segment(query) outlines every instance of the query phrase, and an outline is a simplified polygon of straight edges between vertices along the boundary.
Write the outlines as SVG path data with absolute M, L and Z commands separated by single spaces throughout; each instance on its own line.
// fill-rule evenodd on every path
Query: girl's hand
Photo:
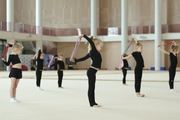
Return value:
M 15 44 L 15 40 L 13 39 L 11 42 L 12 46 L 13 45 Z
M 84 35 L 85 34 L 81 34 L 79 37 L 79 39 L 83 39 L 82 38 Z
M 8 44 L 4 45 L 7 47 L 10 45 Z
M 72 62 L 75 62 L 74 58 L 70 58 L 71 63 Z
M 3 59 L 2 57 L 2 61 L 5 61 L 4 57 Z

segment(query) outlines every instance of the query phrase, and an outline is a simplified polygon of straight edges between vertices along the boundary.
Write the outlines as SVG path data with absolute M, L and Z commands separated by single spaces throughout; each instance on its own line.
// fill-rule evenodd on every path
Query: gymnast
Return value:
M 16 90 L 19 82 L 22 77 L 22 72 L 21 68 L 22 66 L 21 62 L 19 58 L 19 56 L 22 52 L 23 46 L 20 44 L 14 41 L 12 41 L 12 44 L 6 44 L 6 47 L 12 47 L 12 52 L 9 56 L 8 61 L 5 61 L 7 60 L 3 57 L 2 56 L 2 61 L 3 61 L 5 65 L 10 66 L 8 65 L 12 64 L 12 68 L 10 72 L 9 76 L 11 79 L 10 94 L 10 102 L 11 102 L 15 103 L 20 102 L 20 101 L 16 99 Z
M 90 37 L 90 38 L 83 34 L 81 35 L 80 36 L 80 40 L 83 36 L 89 43 L 89 47 L 88 47 L 89 49 L 88 54 L 83 57 L 78 59 L 74 59 L 74 57 L 72 57 L 71 56 L 70 61 L 74 62 L 78 62 L 86 60 L 91 57 L 92 63 L 88 70 L 87 69 L 88 85 L 88 96 L 90 107 L 101 107 L 101 105 L 100 105 L 95 102 L 95 89 L 96 75 L 97 71 L 101 68 L 102 56 L 101 58 L 100 50 L 101 50 L 103 46 L 103 42 L 102 41 L 98 39 L 93 37 L 94 36 Z
M 139 97 L 144 97 L 145 95 L 140 93 L 141 85 L 142 73 L 144 65 L 144 61 L 143 58 L 141 54 L 143 46 L 142 44 L 138 42 L 134 37 L 133 40 L 134 40 L 136 44 L 135 45 L 135 50 L 132 54 L 125 57 L 122 57 L 122 59 L 128 59 L 132 57 L 134 57 L 134 58 L 136 62 L 136 66 L 134 71 L 135 75 L 135 86 L 134 84 L 135 88 L 136 96 Z

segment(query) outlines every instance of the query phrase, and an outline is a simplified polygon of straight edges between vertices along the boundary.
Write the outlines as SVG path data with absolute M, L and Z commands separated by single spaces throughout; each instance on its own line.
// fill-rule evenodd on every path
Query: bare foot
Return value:
M 145 97 L 145 95 L 143 94 L 137 93 L 137 95 L 136 93 L 137 97 Z
M 101 105 L 100 105 L 96 104 L 98 105 L 94 105 L 91 107 L 98 108 L 96 107 L 101 107 Z

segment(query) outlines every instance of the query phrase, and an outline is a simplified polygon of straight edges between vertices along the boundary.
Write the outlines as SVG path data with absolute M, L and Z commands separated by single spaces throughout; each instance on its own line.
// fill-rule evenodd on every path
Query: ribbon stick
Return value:
M 54 58 L 54 56 L 52 56 L 50 61 L 48 65 L 48 68 L 50 68 L 50 66 Z
M 133 40 L 131 40 L 128 44 L 128 45 L 122 55 L 124 55 L 127 51 L 133 42 Z
M 71 58 L 74 58 L 75 54 L 76 53 L 81 41 L 81 40 L 78 36 L 78 38 L 75 45 L 73 52 L 72 50 Z M 81 36 L 81 32 L 80 28 L 77 28 L 78 34 L 80 36 Z
M 123 61 L 122 58 L 118 67 L 119 71 L 123 66 Z
M 82 40 L 78 38 L 75 45 L 74 49 L 71 55 L 71 58 L 74 58 L 75 54 L 76 53 L 81 41 Z
M 128 44 L 125 50 L 121 56 L 122 56 L 126 53 L 133 42 L 133 40 L 131 40 Z M 119 71 L 123 66 L 123 60 L 121 58 L 120 63 L 118 67 Z
M 34 60 L 37 54 L 36 52 L 33 57 Z
M 79 28 L 77 28 L 78 34 L 80 37 L 81 33 L 81 29 Z

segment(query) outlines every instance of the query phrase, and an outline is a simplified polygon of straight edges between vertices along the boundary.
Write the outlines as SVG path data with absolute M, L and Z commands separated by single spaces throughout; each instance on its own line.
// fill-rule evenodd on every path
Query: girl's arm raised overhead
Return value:
M 174 40 L 172 43 L 177 46 L 177 44 Z
M 94 42 L 93 42 L 87 35 L 83 34 L 82 35 L 78 37 L 81 39 L 83 37 L 88 41 L 91 46 L 93 51 L 96 49 Z
M 138 42 L 136 38 L 132 38 L 132 41 L 133 39 L 136 44 L 138 43 Z
M 157 48 L 162 52 L 168 55 L 171 54 L 165 50 L 160 48 L 160 46 Z

